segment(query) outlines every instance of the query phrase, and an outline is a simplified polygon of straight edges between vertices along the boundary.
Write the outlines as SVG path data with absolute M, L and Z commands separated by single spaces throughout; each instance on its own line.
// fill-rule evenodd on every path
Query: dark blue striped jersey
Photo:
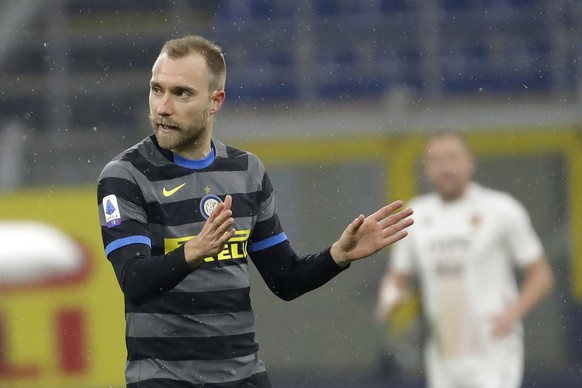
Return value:
M 188 160 L 160 147 L 152 135 L 112 160 L 104 169 L 99 179 L 98 199 L 102 236 L 106 254 L 113 265 L 125 295 L 127 357 L 126 378 L 128 387 L 227 387 L 246 386 L 269 387 L 264 366 L 258 357 L 258 346 L 254 339 L 254 318 L 249 295 L 249 253 L 262 251 L 287 242 L 277 215 L 272 186 L 261 162 L 255 155 L 229 147 L 213 138 L 211 154 L 202 160 Z M 185 265 L 182 244 L 197 235 L 214 208 L 227 195 L 231 195 L 235 234 L 217 256 L 205 258 L 203 264 L 193 271 Z

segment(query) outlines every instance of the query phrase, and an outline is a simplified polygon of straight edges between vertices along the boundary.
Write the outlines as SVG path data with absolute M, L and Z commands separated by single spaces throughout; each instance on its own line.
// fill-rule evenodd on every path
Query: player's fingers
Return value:
M 392 215 L 379 222 L 379 223 L 383 229 L 387 229 L 393 226 L 399 225 L 400 223 L 413 221 L 413 218 L 409 217 L 413 214 L 413 209 L 407 209 Z
M 232 217 L 232 211 L 229 209 L 222 211 L 215 211 L 212 216 L 208 218 L 208 219 L 202 229 L 208 233 L 213 233 L 227 220 Z
M 401 230 L 397 232 L 384 237 L 383 242 L 382 240 L 383 247 L 385 247 L 394 243 L 402 239 L 408 235 L 408 231 L 406 230 Z
M 228 219 L 232 217 L 232 210 L 230 209 L 222 209 L 222 210 L 215 218 L 214 223 L 218 225 L 222 224 L 223 223 Z
M 504 336 L 508 331 L 508 330 L 506 327 L 498 325 L 494 325 L 491 331 L 491 333 L 494 338 L 500 338 Z
M 384 229 L 382 235 L 382 242 L 384 246 L 392 244 L 398 241 L 408 235 L 408 231 L 406 229 L 414 223 L 413 219 L 408 218 L 403 220 L 396 224 Z
M 201 231 L 201 235 L 205 235 L 211 237 L 219 235 L 226 230 L 226 229 L 233 224 L 232 215 L 232 211 L 229 209 L 219 212 L 215 211 L 212 216 L 208 218 Z M 225 222 L 228 224 L 224 227 Z M 218 228 L 222 228 L 221 232 Z
M 218 244 L 222 247 L 223 246 L 234 236 L 235 230 L 236 229 L 232 228 L 223 233 L 219 238 L 218 240 Z
M 389 226 L 384 228 L 383 231 L 383 237 L 386 238 L 407 228 L 413 224 L 414 220 L 411 218 L 405 218 L 395 224 Z
M 403 206 L 403 201 L 401 200 L 397 200 L 381 208 L 371 215 L 370 216 L 372 219 L 379 222 L 387 217 L 393 212 Z
M 218 237 L 222 236 L 225 232 L 231 228 L 234 223 L 234 219 L 232 217 L 228 217 L 220 222 L 219 224 L 217 221 L 215 230 L 213 231 L 213 235 Z M 224 212 L 226 213 L 225 214 L 231 211 L 229 210 Z M 216 220 L 219 221 L 219 219 Z
M 346 229 L 346 232 L 350 234 L 355 234 L 360 227 L 361 227 L 365 220 L 365 216 L 361 213 L 359 216 L 350 223 Z
M 207 223 L 212 223 L 222 212 L 225 208 L 225 204 L 222 202 L 217 205 L 216 206 L 212 212 L 207 220 Z
M 392 225 L 396 224 L 405 219 L 409 217 L 413 214 L 413 210 L 411 208 L 407 208 L 394 214 L 392 214 L 385 218 L 380 221 L 381 224 L 383 228 L 386 228 Z
M 232 203 L 232 196 L 227 194 L 224 201 L 219 203 L 213 211 L 208 219 L 209 222 L 212 222 L 218 217 L 226 210 L 231 209 Z
M 491 333 L 493 337 L 500 338 L 510 333 L 512 329 L 513 325 L 510 320 L 509 322 L 503 315 L 496 315 L 491 318 Z
M 231 209 L 232 203 L 232 196 L 230 195 L 226 195 L 224 202 L 224 209 Z

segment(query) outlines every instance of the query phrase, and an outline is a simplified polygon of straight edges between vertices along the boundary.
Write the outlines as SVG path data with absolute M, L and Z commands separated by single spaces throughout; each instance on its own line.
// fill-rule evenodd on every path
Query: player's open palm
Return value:
M 413 223 L 411 216 L 413 211 L 409 208 L 393 213 L 402 207 L 403 202 L 399 200 L 393 202 L 377 211 L 368 217 L 361 215 L 348 225 L 338 241 L 332 245 L 331 254 L 335 261 L 340 265 L 346 265 L 351 262 L 357 260 L 367 257 L 377 252 L 387 246 L 405 237 L 408 233 L 405 229 Z

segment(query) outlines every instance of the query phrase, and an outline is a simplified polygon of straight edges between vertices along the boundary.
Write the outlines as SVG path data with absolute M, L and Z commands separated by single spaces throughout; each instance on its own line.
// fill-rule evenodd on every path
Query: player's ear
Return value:
M 216 113 L 221 107 L 225 98 L 225 91 L 223 90 L 216 90 L 211 94 L 210 99 L 210 108 L 209 113 L 212 115 Z

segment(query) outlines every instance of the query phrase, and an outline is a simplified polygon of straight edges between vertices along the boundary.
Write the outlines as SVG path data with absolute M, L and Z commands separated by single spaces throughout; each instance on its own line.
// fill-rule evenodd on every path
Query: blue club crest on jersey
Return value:
M 223 202 L 219 197 L 213 194 L 207 194 L 201 199 L 200 204 L 200 211 L 202 215 L 206 219 L 208 219 L 218 205 L 219 203 Z

